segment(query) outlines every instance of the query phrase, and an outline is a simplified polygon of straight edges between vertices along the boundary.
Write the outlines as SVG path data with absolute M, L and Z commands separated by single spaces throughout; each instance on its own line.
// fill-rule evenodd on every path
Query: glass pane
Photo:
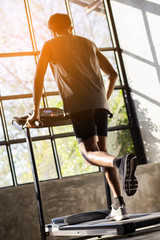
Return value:
M 8 52 L 29 51 L 33 50 L 32 49 L 29 32 L 27 20 L 25 10 L 24 3 L 23 1 L 15 0 L 3 1 L 5 0 L 0 0 L 0 26 L 1 32 L 0 51 L 1 53 Z
M 33 24 L 35 34 L 37 45 L 40 51 L 45 41 L 51 38 L 51 34 L 49 29 L 48 28 L 48 22 L 49 18 L 52 14 L 59 13 L 66 13 L 65 1 L 63 0 L 57 0 L 59 1 L 53 0 L 38 0 L 40 1 L 34 0 L 29 0 Z
M 58 178 L 57 177 L 53 156 L 53 154 L 50 141 L 46 140 L 48 141 L 43 141 L 33 142 L 33 145 L 36 162 L 39 179 L 40 180 L 46 180 L 54 178 Z M 19 143 L 21 144 L 16 144 L 11 146 L 15 167 L 18 183 L 21 184 L 29 182 L 33 182 L 33 178 L 31 166 L 28 149 L 26 143 Z
M 97 46 L 98 47 L 112 47 L 109 30 L 108 26 L 104 9 L 103 3 L 102 3 L 96 8 L 91 12 L 88 15 L 85 6 L 81 6 L 76 3 L 72 3 L 74 2 L 70 1 L 71 10 L 73 18 L 73 22 L 74 24 L 76 35 L 79 35 L 87 38 L 93 41 Z
M 49 108 L 50 107 L 55 107 L 63 109 L 63 104 L 61 99 L 59 95 L 55 96 L 48 96 L 47 99 Z
M 117 62 L 116 64 L 115 56 L 113 51 L 103 51 L 102 54 L 106 57 L 113 67 L 118 74 Z M 106 82 L 108 78 L 108 76 L 102 71 L 101 71 L 104 82 L 106 83 Z M 120 83 L 119 76 L 116 82 L 116 85 L 120 85 Z
M 0 146 L 0 187 L 3 187 L 13 185 L 10 169 L 10 168 L 7 155 L 6 147 L 4 146 Z
M 129 55 L 133 56 L 137 59 L 143 59 L 148 62 L 155 62 L 153 57 L 155 53 L 151 51 L 153 47 L 155 52 L 155 45 L 153 45 L 153 38 L 152 31 L 155 27 L 156 38 L 158 41 L 158 47 L 157 52 L 159 52 L 159 35 L 157 31 L 159 28 L 159 11 L 157 11 L 157 14 L 154 14 L 154 10 L 156 13 L 156 6 L 159 10 L 159 6 L 153 5 L 147 1 L 143 1 L 138 3 L 128 4 L 124 1 L 111 1 L 112 9 L 114 16 L 116 27 L 121 48 L 125 51 L 127 51 Z M 154 23 L 152 27 L 148 24 L 150 24 L 148 17 L 148 11 L 146 5 L 147 3 L 149 7 L 148 9 L 153 9 L 153 16 L 157 16 Z
M 83 158 L 79 150 L 79 148 L 76 140 L 75 137 L 70 137 L 66 138 L 56 139 L 56 143 L 59 157 L 61 166 L 62 175 L 63 177 L 76 175 L 78 174 L 82 174 L 86 173 L 95 172 L 99 171 L 98 167 L 92 166 L 87 163 Z
M 52 128 L 54 129 L 54 134 L 59 134 L 64 133 L 73 132 L 73 126 L 71 125 L 67 125 L 63 126 L 56 127 Z
M 24 116 L 31 112 L 33 108 L 33 102 L 32 98 L 28 98 L 30 99 L 20 99 L 5 101 L 3 103 L 4 107 L 4 111 L 6 119 L 8 132 L 9 136 L 10 139 L 14 139 L 23 138 L 25 137 L 24 133 L 16 129 L 12 124 L 12 119 L 13 117 L 18 116 L 19 117 Z M 46 135 L 48 134 L 48 130 L 47 128 L 44 128 L 40 129 L 32 129 L 31 131 L 32 137 L 35 136 L 39 136 Z
M 27 144 L 25 143 L 19 143 L 21 144 L 17 144 L 11 145 L 12 152 L 15 168 L 17 179 L 18 183 L 21 184 L 29 182 L 33 182 L 33 179 L 31 167 L 28 150 L 27 148 Z
M 7 95 L 12 95 L 30 93 L 33 91 L 33 81 L 35 70 L 35 66 L 36 68 L 34 57 L 20 57 L 4 58 L 0 58 L 0 69 L 1 67 L 0 76 L 0 82 L 1 94 L 2 96 Z
M 50 179 L 57 178 L 57 174 L 54 160 L 52 146 L 51 147 L 51 142 L 52 141 L 48 140 L 43 141 L 33 142 L 33 145 L 35 156 L 37 166 L 38 174 L 40 180 L 46 180 Z
M 108 133 L 108 150 L 109 154 L 116 156 L 120 156 L 124 155 L 128 153 L 135 153 L 134 147 L 132 139 L 130 130 L 121 130 L 119 131 L 113 131 Z
M 112 95 L 109 101 L 109 106 L 110 110 L 113 114 L 113 118 L 109 119 L 108 125 L 111 127 L 111 126 L 126 125 L 129 123 L 125 105 L 123 96 L 122 91 L 123 90 L 114 90 Z

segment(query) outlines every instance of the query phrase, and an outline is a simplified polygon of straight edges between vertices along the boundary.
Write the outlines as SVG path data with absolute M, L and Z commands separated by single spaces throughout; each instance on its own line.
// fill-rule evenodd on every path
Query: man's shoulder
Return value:
M 85 47 L 89 46 L 87 47 L 91 46 L 90 47 L 95 49 L 96 47 L 95 43 L 91 40 L 85 37 L 77 35 L 75 35 L 75 38 L 78 40 L 76 41 L 80 43 L 79 44 L 83 45 L 81 46 L 87 46 Z
M 48 40 L 43 44 L 46 45 L 48 47 L 53 47 L 51 48 L 55 47 L 64 42 L 64 41 L 63 37 L 55 37 L 57 38 L 53 38 Z
M 48 40 L 43 44 L 47 46 L 48 46 L 55 42 L 56 42 L 56 38 L 53 38 Z
M 43 50 L 49 51 L 51 48 L 55 47 L 57 41 L 56 38 L 52 38 L 54 39 L 50 39 L 45 42 L 44 41 Z
M 85 37 L 79 35 L 75 35 L 75 39 L 76 38 L 80 40 L 85 41 L 91 43 L 93 43 L 91 40 Z

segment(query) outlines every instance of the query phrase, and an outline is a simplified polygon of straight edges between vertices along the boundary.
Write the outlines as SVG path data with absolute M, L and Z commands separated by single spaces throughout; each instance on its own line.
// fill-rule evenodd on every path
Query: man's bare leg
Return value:
M 107 138 L 102 136 L 103 137 L 101 137 L 94 136 L 90 138 L 79 144 L 80 149 L 83 155 L 88 162 L 94 165 L 98 166 L 103 167 L 103 171 L 110 188 L 112 192 L 114 197 L 120 196 L 121 194 L 120 185 L 118 177 L 117 171 L 113 166 L 113 160 L 115 157 L 116 156 L 109 155 L 107 152 Z
M 101 167 L 103 168 L 103 172 L 106 178 L 110 188 L 113 194 L 113 196 L 114 198 L 120 196 L 121 196 L 120 184 L 117 172 L 117 169 L 110 167 Z M 107 152 L 107 137 L 103 136 L 99 136 L 98 139 L 98 143 L 97 141 L 99 149 L 101 151 Z
M 110 215 L 108 217 L 109 220 L 121 220 L 129 218 L 127 212 L 123 198 L 121 195 L 120 185 L 117 172 L 113 165 L 113 159 L 115 159 L 115 157 L 107 153 L 107 138 L 105 137 L 100 137 L 94 136 L 79 144 L 80 149 L 85 159 L 91 164 L 99 166 L 103 168 L 103 172 L 105 176 L 111 190 L 113 194 L 114 200 L 114 201 Z
M 137 190 L 138 186 L 138 181 L 135 175 L 136 168 L 138 163 L 138 160 L 136 156 L 132 154 L 128 154 L 118 158 L 116 158 L 108 153 L 105 148 L 105 143 L 106 143 L 105 137 L 100 137 L 94 136 L 90 138 L 79 144 L 80 149 L 85 159 L 90 163 L 94 165 L 106 168 L 112 168 L 111 172 L 112 177 L 113 176 L 113 172 L 116 174 L 114 170 L 112 169 L 115 167 L 117 167 L 120 174 L 122 178 L 123 189 L 127 195 L 127 196 L 131 196 L 135 194 Z M 105 149 L 105 151 L 100 151 L 100 148 L 104 150 Z M 106 175 L 107 179 L 108 177 L 108 172 Z
M 96 136 L 94 136 L 88 139 L 83 142 L 79 143 L 79 147 L 85 159 L 90 163 L 97 166 L 106 167 L 113 167 L 113 160 L 115 157 L 111 155 L 104 151 L 99 151 L 98 141 L 98 137 Z

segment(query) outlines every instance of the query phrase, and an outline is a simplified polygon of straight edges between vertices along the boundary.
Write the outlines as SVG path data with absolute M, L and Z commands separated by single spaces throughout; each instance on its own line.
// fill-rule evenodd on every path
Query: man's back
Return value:
M 78 110 L 84 110 L 97 107 L 107 108 L 105 90 L 103 82 L 100 71 L 99 62 L 96 54 L 97 52 L 97 48 L 94 43 L 89 40 L 82 37 L 76 36 L 70 34 L 66 34 L 68 35 L 61 36 L 48 41 L 50 52 L 50 61 L 51 67 L 61 95 L 64 103 L 64 107 L 66 111 L 72 113 Z M 85 102 L 83 102 L 85 98 Z

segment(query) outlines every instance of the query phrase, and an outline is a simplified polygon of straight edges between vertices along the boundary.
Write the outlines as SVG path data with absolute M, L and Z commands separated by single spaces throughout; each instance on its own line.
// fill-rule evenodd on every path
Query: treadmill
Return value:
M 151 231 L 155 230 L 160 229 L 160 212 L 139 214 L 130 214 L 129 219 L 121 221 L 109 221 L 106 217 L 109 215 L 111 207 L 111 200 L 109 187 L 106 182 L 106 194 L 108 205 L 108 209 L 104 210 L 104 209 L 72 215 L 55 218 L 53 218 L 49 224 L 45 224 L 44 219 L 42 201 L 37 170 L 33 148 L 31 135 L 30 134 L 30 128 L 26 124 L 26 120 L 31 113 L 21 117 L 13 117 L 12 123 L 19 131 L 23 131 L 25 135 L 26 140 L 31 163 L 37 202 L 38 213 L 39 219 L 41 240 L 46 240 L 47 236 L 58 237 L 64 237 L 64 240 L 66 240 L 68 236 L 70 240 L 71 236 L 72 237 L 80 239 L 88 239 L 92 237 L 99 237 L 104 236 L 108 237 L 115 236 L 124 236 L 140 232 L 141 231 Z M 65 125 L 71 124 L 71 119 L 67 116 L 65 116 L 63 110 L 56 108 L 40 108 L 40 120 L 35 122 L 35 126 L 33 128 L 46 128 Z

